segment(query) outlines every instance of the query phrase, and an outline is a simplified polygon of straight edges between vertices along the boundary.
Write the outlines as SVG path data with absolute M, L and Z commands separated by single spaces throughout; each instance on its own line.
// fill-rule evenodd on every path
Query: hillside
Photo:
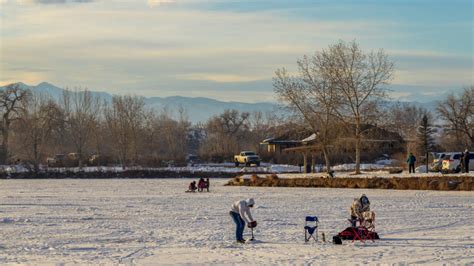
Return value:
M 146 106 L 158 111 L 166 110 L 172 114 L 177 115 L 180 108 L 186 110 L 187 115 L 192 123 L 204 122 L 211 117 L 221 113 L 227 109 L 235 109 L 241 111 L 252 112 L 256 111 L 269 112 L 275 112 L 278 108 L 276 104 L 265 102 L 252 103 L 236 102 L 226 102 L 208 98 L 198 97 L 171 96 L 169 97 L 145 97 L 144 99 Z M 22 83 L 20 83 L 22 88 L 29 89 L 35 93 L 46 94 L 57 100 L 61 99 L 64 89 L 47 82 L 43 82 L 33 86 Z M 107 102 L 111 101 L 113 94 L 106 92 L 92 91 L 93 95 Z

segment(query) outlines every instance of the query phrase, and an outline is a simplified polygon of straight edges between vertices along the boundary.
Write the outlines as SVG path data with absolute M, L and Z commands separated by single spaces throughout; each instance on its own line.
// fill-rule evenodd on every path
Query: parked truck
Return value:
M 251 164 L 255 164 L 256 166 L 260 166 L 260 158 L 255 152 L 251 151 L 243 151 L 239 154 L 234 156 L 234 162 L 236 167 L 237 167 L 241 164 L 245 164 L 245 166 L 250 166 Z

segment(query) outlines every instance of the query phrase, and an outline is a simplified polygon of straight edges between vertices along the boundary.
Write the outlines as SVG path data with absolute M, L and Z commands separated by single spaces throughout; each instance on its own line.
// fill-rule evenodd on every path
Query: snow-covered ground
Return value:
M 259 166 L 251 166 L 247 167 L 243 166 L 235 167 L 234 163 L 228 163 L 207 163 L 183 166 L 181 167 L 170 166 L 166 167 L 156 167 L 152 168 L 148 167 L 129 167 L 125 170 L 142 170 L 161 171 L 184 172 L 195 172 L 218 173 L 233 173 L 237 174 L 242 173 L 298 173 L 302 171 L 301 167 L 295 165 L 263 163 Z M 81 167 L 83 168 L 75 167 L 48 168 L 44 166 L 40 167 L 43 171 L 58 172 L 123 172 L 124 168 L 117 166 Z M 392 165 L 393 160 L 381 160 L 373 164 L 361 164 L 360 166 L 362 171 L 387 171 L 394 168 Z M 0 165 L 0 172 L 13 173 L 24 173 L 29 171 L 27 168 L 21 165 Z M 355 164 L 340 164 L 332 167 L 332 170 L 343 173 L 347 173 L 355 170 Z M 416 168 L 416 173 L 426 173 L 426 167 L 422 165 Z M 316 168 L 317 172 L 324 172 L 323 165 L 317 165 Z
M 299 264 L 314 263 L 318 264 L 397 263 L 461 264 L 474 263 L 474 192 L 461 192 L 332 189 L 314 188 L 279 188 L 227 187 L 221 186 L 228 180 L 211 180 L 211 193 L 184 193 L 190 179 L 154 180 L 133 179 L 95 180 L 64 179 L 60 180 L 0 180 L 0 264 L 13 263 L 38 264 L 42 263 L 173 264 Z M 347 226 L 348 206 L 361 193 L 368 194 L 377 217 L 377 230 L 383 240 L 374 242 L 358 243 L 347 242 L 340 246 L 329 243 L 304 243 L 303 234 L 304 216 L 309 215 L 319 215 L 321 232 L 331 241 L 331 236 Z M 260 223 L 255 234 L 257 241 L 243 245 L 234 243 L 234 226 L 228 213 L 231 204 L 234 200 L 255 197 L 257 204 L 253 211 L 254 217 Z
M 156 167 L 152 168 L 148 167 L 129 167 L 125 170 L 142 170 L 161 171 L 184 172 L 204 172 L 237 173 L 255 172 L 278 173 L 283 173 L 300 172 L 300 167 L 298 166 L 281 164 L 276 164 L 262 163 L 261 166 L 255 166 L 243 167 L 245 166 L 235 167 L 234 163 L 212 163 L 207 164 L 198 164 L 179 167 L 170 166 L 168 167 Z M 81 167 L 83 168 L 75 167 L 65 167 L 49 168 L 42 166 L 41 168 L 43 171 L 60 172 L 124 172 L 123 168 L 119 166 L 107 166 Z M 8 173 L 24 173 L 29 171 L 26 167 L 19 165 L 0 165 L 0 171 Z

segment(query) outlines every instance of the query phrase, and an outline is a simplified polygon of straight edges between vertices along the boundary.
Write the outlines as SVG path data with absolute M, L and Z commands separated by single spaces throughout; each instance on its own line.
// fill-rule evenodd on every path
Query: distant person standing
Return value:
M 205 183 L 207 192 L 209 192 L 210 184 L 209 178 L 206 178 L 206 179 Z
M 413 154 L 413 153 L 410 152 L 410 153 L 407 159 L 407 162 L 409 166 L 409 173 L 415 173 L 415 166 L 416 158 Z
M 459 166 L 460 172 L 464 173 L 465 171 L 465 165 L 464 160 L 465 156 L 464 152 L 461 152 L 460 159 L 460 164 Z
M 469 166 L 470 158 L 470 154 L 467 148 L 464 153 L 464 171 L 465 173 L 469 173 Z

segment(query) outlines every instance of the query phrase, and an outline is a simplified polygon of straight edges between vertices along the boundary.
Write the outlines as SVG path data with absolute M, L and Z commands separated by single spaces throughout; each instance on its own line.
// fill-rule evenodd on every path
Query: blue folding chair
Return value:
M 318 226 L 319 222 L 317 217 L 315 216 L 306 216 L 305 221 L 305 227 L 304 225 L 305 233 L 305 242 L 308 242 L 312 237 L 317 243 L 318 239 Z

